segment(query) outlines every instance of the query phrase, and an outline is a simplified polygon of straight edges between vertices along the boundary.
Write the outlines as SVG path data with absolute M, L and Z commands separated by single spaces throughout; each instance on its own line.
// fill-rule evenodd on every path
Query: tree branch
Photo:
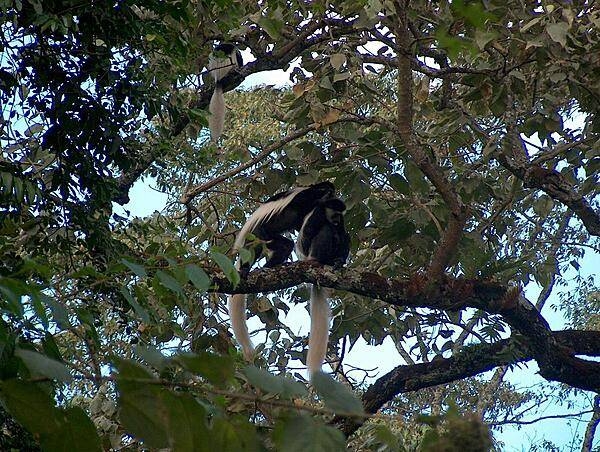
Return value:
M 431 290 L 432 280 L 419 276 L 404 280 L 388 279 L 373 273 L 361 273 L 347 269 L 337 272 L 330 267 L 324 267 L 312 262 L 300 262 L 267 269 L 254 270 L 234 288 L 222 275 L 213 276 L 214 286 L 211 291 L 230 293 L 247 293 L 270 292 L 292 287 L 304 282 L 346 291 L 380 300 L 395 306 L 447 310 L 454 311 L 467 308 L 474 308 L 499 315 L 511 326 L 513 335 L 517 333 L 525 337 L 526 348 L 537 362 L 542 376 L 548 380 L 563 382 L 573 387 L 596 392 L 600 391 L 600 363 L 581 359 L 575 355 L 600 355 L 600 332 L 570 332 L 578 341 L 572 340 L 566 345 L 557 338 L 556 333 L 551 331 L 547 322 L 534 305 L 522 296 L 520 289 L 503 285 L 496 282 L 445 277 L 438 281 L 436 290 Z M 592 342 L 596 342 L 598 346 L 581 342 L 581 336 Z
M 507 118 L 507 133 L 504 139 L 503 148 L 498 154 L 497 159 L 499 163 L 517 177 L 522 180 L 525 187 L 540 189 L 552 198 L 562 203 L 572 210 L 583 223 L 589 234 L 600 237 L 600 214 L 594 211 L 586 199 L 574 189 L 573 185 L 558 171 L 542 167 L 541 165 L 530 162 L 516 127 L 516 118 Z M 507 117 L 512 116 L 513 112 L 508 111 Z
M 433 282 L 441 278 L 457 249 L 467 218 L 467 210 L 450 183 L 444 176 L 443 171 L 427 153 L 423 150 L 423 146 L 416 140 L 413 125 L 412 60 L 411 44 L 408 31 L 408 19 L 406 13 L 406 6 L 400 1 L 396 1 L 396 12 L 399 17 L 399 22 L 396 30 L 396 37 L 399 47 L 397 88 L 398 92 L 397 113 L 397 130 L 406 149 L 413 159 L 415 163 L 436 189 L 450 210 L 448 223 L 429 265 L 428 275 Z

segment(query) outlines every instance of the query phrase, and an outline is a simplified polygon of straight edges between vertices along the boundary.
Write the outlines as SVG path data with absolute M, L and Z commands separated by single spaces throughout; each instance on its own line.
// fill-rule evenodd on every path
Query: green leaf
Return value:
M 72 378 L 66 366 L 62 363 L 37 352 L 24 349 L 17 349 L 15 353 L 24 363 L 33 375 L 40 375 L 63 382 L 69 382 Z
M 167 430 L 168 422 L 168 413 L 160 397 L 160 390 L 157 386 L 153 386 L 140 382 L 128 381 L 124 384 L 124 380 L 118 379 L 117 384 L 119 391 L 118 403 L 120 410 L 119 414 L 120 420 L 125 430 L 143 441 L 148 447 L 163 448 L 169 447 L 169 435 Z
M 492 41 L 497 37 L 497 33 L 493 32 L 485 32 L 480 30 L 476 30 L 475 35 L 475 41 L 480 50 L 484 50 L 487 44 Z
M 150 379 L 154 379 L 152 372 L 144 366 L 138 363 L 128 360 L 117 357 L 113 359 L 113 363 L 118 372 L 118 377 L 122 382 L 126 382 L 131 379 L 143 379 L 141 380 Z
M 297 381 L 285 377 L 272 375 L 271 373 L 253 366 L 248 366 L 243 371 L 251 384 L 267 392 L 271 393 L 278 394 L 282 397 L 288 398 L 305 396 L 307 393 L 306 387 Z
M 323 452 L 346 451 L 346 441 L 342 432 L 332 427 L 325 425 L 320 419 L 311 417 L 306 415 L 297 415 L 279 420 L 276 424 L 273 433 L 273 439 L 277 447 L 276 450 L 283 452 Z
M 58 429 L 54 430 L 51 434 L 41 438 L 41 443 L 44 450 L 55 452 L 87 452 L 102 451 L 101 442 L 94 425 L 84 411 L 80 407 L 74 406 L 64 410 L 63 421 Z
M 147 311 L 134 299 L 129 290 L 125 287 L 121 287 L 120 292 L 132 308 L 137 316 L 145 323 L 150 323 L 150 317 Z
M 334 380 L 329 376 L 321 372 L 317 372 L 312 378 L 312 383 L 318 395 L 323 399 L 325 406 L 338 413 L 364 415 L 363 405 L 356 395 L 345 386 Z
M 183 294 L 183 289 L 179 282 L 173 277 L 162 270 L 158 270 L 156 273 L 157 278 L 158 278 L 162 285 L 171 290 L 179 294 Z
M 546 30 L 551 39 L 556 42 L 561 44 L 564 47 L 566 47 L 566 39 L 569 28 L 568 24 L 564 22 L 560 22 L 558 23 L 549 24 L 546 26 Z
M 121 264 L 122 263 L 127 267 L 135 274 L 140 277 L 145 277 L 147 274 L 143 266 L 129 261 L 127 259 L 123 258 L 122 260 L 121 258 Z
M 234 287 L 238 284 L 240 280 L 240 276 L 233 263 L 228 257 L 217 251 L 211 249 L 211 258 L 214 260 L 224 273 L 227 279 L 232 283 Z
M 47 393 L 40 388 L 37 384 L 18 380 L 6 380 L 0 382 L 0 397 L 4 405 L 11 415 L 30 432 L 38 435 L 49 434 L 59 427 L 59 410 L 54 406 L 54 402 Z
M 455 0 L 449 5 L 456 16 L 466 19 L 470 24 L 479 29 L 484 28 L 486 21 L 495 19 L 495 16 L 487 11 L 482 3 L 483 2 L 470 2 L 463 0 Z
M 202 293 L 206 292 L 210 286 L 210 279 L 205 272 L 201 268 L 197 266 L 192 264 L 188 264 L 185 268 L 185 273 L 188 278 L 196 288 Z
M 233 379 L 234 375 L 234 365 L 233 358 L 226 356 L 220 356 L 205 352 L 201 352 L 197 354 L 184 354 L 178 355 L 173 359 L 180 363 L 185 368 L 191 372 L 196 373 L 204 377 L 210 382 L 219 386 L 223 386 Z
M 258 25 L 267 32 L 267 33 L 272 39 L 277 40 L 281 38 L 281 29 L 283 28 L 283 24 L 280 20 L 274 19 L 271 17 L 266 17 L 262 16 L 258 21 Z
M 410 189 L 408 181 L 402 175 L 395 173 L 390 175 L 388 179 L 390 184 L 397 192 L 401 194 L 405 194 L 405 195 L 410 193 Z
M 246 421 L 229 421 L 222 418 L 215 418 L 212 423 L 211 434 L 211 450 L 218 451 L 233 451 L 237 452 L 252 451 L 263 451 L 264 449 L 259 446 L 256 433 L 255 428 Z
M 61 329 L 67 329 L 71 328 L 71 323 L 69 319 L 68 312 L 64 305 L 53 298 L 43 293 L 39 293 L 38 295 L 41 301 L 45 303 L 50 309 L 53 317 L 55 321 Z
M 526 31 L 533 26 L 541 21 L 544 17 L 545 16 L 539 16 L 531 20 L 521 28 L 521 32 L 525 32 Z
M 161 371 L 165 366 L 167 362 L 167 358 L 156 348 L 151 346 L 137 345 L 134 348 L 136 355 L 143 359 L 146 363 L 155 368 Z
M 215 450 L 209 436 L 206 420 L 206 411 L 194 398 L 191 394 L 174 394 L 171 392 L 164 391 L 162 395 L 162 400 L 168 412 L 168 434 L 173 451 L 178 451 L 209 452 Z
M 93 424 L 81 408 L 74 407 L 63 410 L 56 408 L 51 397 L 36 384 L 15 380 L 0 381 L 0 397 L 4 405 L 11 415 L 31 433 L 38 438 L 43 449 L 47 451 L 70 452 L 92 452 L 101 450 L 99 438 Z

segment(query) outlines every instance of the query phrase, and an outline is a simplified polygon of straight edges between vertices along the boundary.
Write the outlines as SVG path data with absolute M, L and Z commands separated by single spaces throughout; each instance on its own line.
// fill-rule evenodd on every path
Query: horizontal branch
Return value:
M 434 284 L 424 276 L 418 275 L 408 279 L 388 279 L 377 274 L 346 269 L 335 271 L 330 267 L 324 267 L 312 262 L 298 262 L 273 268 L 253 271 L 235 288 L 222 276 L 214 278 L 214 291 L 229 293 L 248 293 L 269 292 L 292 287 L 305 282 L 346 291 L 380 300 L 395 306 L 457 311 L 467 308 L 474 308 L 499 315 L 511 326 L 513 332 L 524 336 L 528 351 L 538 364 L 542 376 L 548 380 L 557 381 L 585 390 L 600 392 L 600 363 L 577 358 L 578 353 L 600 356 L 600 349 L 592 348 L 583 341 L 564 343 L 551 331 L 547 322 L 534 305 L 524 298 L 519 289 L 490 281 L 444 277 Z M 597 342 L 600 335 L 592 332 L 571 333 L 577 339 L 582 335 Z
M 525 362 L 534 359 L 534 354 L 522 337 L 516 336 L 489 344 L 481 344 L 464 347 L 457 353 L 448 358 L 441 358 L 425 363 L 398 366 L 375 381 L 362 396 L 362 401 L 366 412 L 373 414 L 399 394 L 431 387 L 475 376 L 501 366 L 511 365 L 521 362 Z M 551 333 L 557 343 L 564 347 L 572 349 L 578 354 L 587 354 L 600 355 L 600 331 L 591 331 L 564 330 Z M 357 420 L 345 419 L 339 417 L 337 421 L 338 426 L 348 435 L 357 429 L 363 422 Z

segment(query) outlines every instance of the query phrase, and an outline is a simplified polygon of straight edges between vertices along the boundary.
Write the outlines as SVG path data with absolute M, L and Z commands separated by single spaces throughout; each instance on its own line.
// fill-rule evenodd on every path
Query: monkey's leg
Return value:
M 281 235 L 273 236 L 273 237 L 265 243 L 268 250 L 269 256 L 267 261 L 264 267 L 272 267 L 280 265 L 286 261 L 291 254 L 295 243 L 291 240 Z

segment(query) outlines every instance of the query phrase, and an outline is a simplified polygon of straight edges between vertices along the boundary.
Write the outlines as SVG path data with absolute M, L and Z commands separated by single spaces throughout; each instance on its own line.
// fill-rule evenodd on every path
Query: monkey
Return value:
M 332 183 L 327 181 L 304 187 L 297 187 L 291 190 L 276 194 L 268 199 L 250 216 L 238 234 L 234 243 L 233 250 L 238 251 L 244 244 L 247 234 L 252 233 L 265 242 L 261 248 L 266 248 L 267 260 L 264 267 L 271 267 L 282 264 L 290 256 L 295 243 L 281 234 L 300 229 L 306 216 L 313 210 L 318 203 L 332 198 L 336 192 Z M 236 294 L 229 297 L 228 308 L 231 323 L 235 338 L 242 348 L 245 359 L 251 361 L 254 354 L 254 349 L 249 334 L 246 321 L 246 294 Z M 236 269 L 243 269 L 239 257 L 236 262 Z M 248 271 L 252 263 L 248 263 L 243 271 Z
M 304 260 L 314 260 L 324 265 L 341 266 L 345 263 L 349 255 L 350 239 L 345 227 L 343 215 L 346 209 L 344 202 L 335 198 L 320 201 L 318 205 L 307 215 L 300 230 L 296 246 L 297 254 Z M 320 370 L 326 354 L 329 334 L 330 308 L 327 298 L 329 290 L 313 284 L 311 288 L 310 299 L 310 315 L 311 321 L 307 360 L 307 366 L 310 380 Z
M 222 81 L 224 77 L 234 70 L 243 66 L 243 61 L 240 50 L 233 43 L 223 43 L 216 46 L 210 56 L 208 68 L 215 82 L 215 87 L 210 101 L 209 108 L 210 115 L 209 120 L 209 126 L 211 141 L 216 143 L 223 131 L 225 112 L 225 106 Z

